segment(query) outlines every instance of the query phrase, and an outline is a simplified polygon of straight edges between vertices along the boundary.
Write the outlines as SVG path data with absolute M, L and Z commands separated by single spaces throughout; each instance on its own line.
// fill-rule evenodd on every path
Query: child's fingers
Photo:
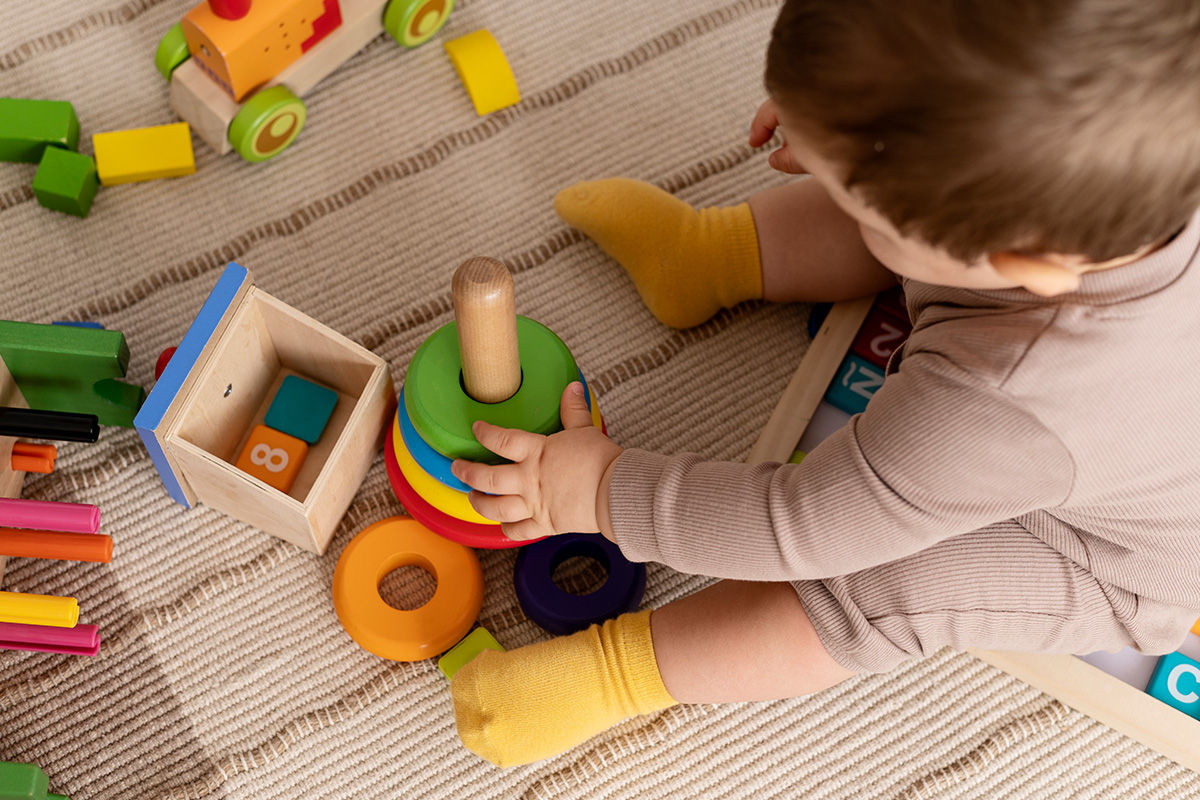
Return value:
M 497 455 L 515 462 L 523 461 L 535 453 L 544 437 L 517 429 L 504 428 L 479 420 L 472 425 L 472 431 L 482 445 Z
M 587 427 L 592 427 L 593 421 L 586 400 L 582 384 L 577 381 L 569 384 L 564 390 L 560 403 L 560 416 L 564 429 Z
M 521 468 L 518 464 L 508 464 L 495 466 L 457 459 L 451 463 L 451 471 L 453 475 L 474 489 L 495 495 L 520 494 L 523 487 Z
M 519 495 L 495 495 L 485 494 L 477 490 L 469 493 L 468 498 L 471 505 L 477 512 L 483 516 L 501 523 L 508 522 L 517 522 L 531 518 L 531 513 L 524 499 Z
M 798 175 L 803 174 L 807 174 L 808 170 L 795 159 L 789 147 L 785 145 L 772 153 L 769 157 L 769 164 L 778 171 L 785 173 Z
M 553 533 L 544 529 L 531 518 L 513 523 L 503 523 L 501 527 L 502 533 L 509 539 L 515 541 L 528 541 L 543 538 Z
M 773 101 L 768 99 L 759 106 L 751 123 L 750 137 L 749 142 L 751 147 L 758 147 L 770 140 L 778 126 L 777 110 Z

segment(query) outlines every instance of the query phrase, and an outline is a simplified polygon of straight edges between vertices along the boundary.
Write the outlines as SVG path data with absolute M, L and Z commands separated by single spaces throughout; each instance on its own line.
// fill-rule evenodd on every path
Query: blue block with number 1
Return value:
M 337 392 L 294 375 L 288 375 L 280 385 L 263 421 L 267 426 L 311 444 L 319 439 L 338 401 Z

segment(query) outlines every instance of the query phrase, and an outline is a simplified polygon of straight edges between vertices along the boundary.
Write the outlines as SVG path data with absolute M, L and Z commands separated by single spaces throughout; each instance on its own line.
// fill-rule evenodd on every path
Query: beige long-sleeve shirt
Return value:
M 1171 242 L 1138 262 L 1085 275 L 1077 292 L 1055 298 L 1040 298 L 1023 290 L 981 291 L 941 287 L 908 280 L 904 287 L 914 329 L 866 411 L 818 446 L 799 465 L 716 463 L 691 455 L 666 456 L 632 449 L 622 453 L 615 466 L 609 497 L 615 537 L 629 559 L 660 562 L 689 573 L 756 580 L 819 580 L 898 560 L 952 536 L 1016 517 L 1036 536 L 1107 583 L 1162 602 L 1200 609 L 1200 373 L 1194 363 L 1200 347 L 1200 213 Z

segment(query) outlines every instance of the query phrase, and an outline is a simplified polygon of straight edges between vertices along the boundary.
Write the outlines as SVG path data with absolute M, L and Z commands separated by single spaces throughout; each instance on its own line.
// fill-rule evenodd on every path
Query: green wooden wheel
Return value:
M 260 162 L 273 158 L 285 150 L 294 140 L 304 125 L 306 118 L 306 108 L 302 100 L 284 86 L 278 85 L 264 90 L 252 96 L 237 113 L 230 124 L 228 134 L 230 143 L 242 158 L 250 162 Z
M 157 70 L 166 80 L 170 80 L 174 70 L 188 59 L 190 55 L 188 47 L 181 24 L 177 23 L 167 32 L 158 45 L 155 56 L 155 65 Z
M 444 456 L 499 464 L 502 459 L 482 446 L 473 435 L 470 425 L 481 419 L 496 425 L 548 435 L 561 429 L 560 404 L 562 392 L 570 382 L 579 379 L 579 372 L 573 357 L 561 339 L 540 323 L 517 315 L 518 350 L 522 369 L 522 383 L 513 397 L 498 403 L 479 403 L 466 393 L 461 381 L 461 362 L 456 323 L 451 322 L 434 332 L 417 350 L 410 362 L 404 385 L 405 408 L 419 436 L 429 445 Z
M 388 34 L 404 47 L 416 47 L 428 41 L 441 29 L 452 12 L 455 0 L 391 0 L 384 13 L 383 25 Z

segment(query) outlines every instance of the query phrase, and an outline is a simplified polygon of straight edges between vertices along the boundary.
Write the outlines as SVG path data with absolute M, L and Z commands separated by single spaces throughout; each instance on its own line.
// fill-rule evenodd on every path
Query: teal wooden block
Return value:
M 47 147 L 52 146 L 73 151 L 77 149 L 81 126 L 72 105 L 68 102 L 9 98 L 0 97 L 0 161 L 38 163 Z
M 99 185 L 95 163 L 92 157 L 56 147 L 46 147 L 32 185 L 33 191 L 40 205 L 47 208 L 80 217 L 87 217 Z
M 864 411 L 869 401 L 876 391 L 883 385 L 885 374 L 882 369 L 856 356 L 851 355 L 846 358 L 840 367 L 824 398 L 827 402 L 846 413 L 855 414 Z
M 285 378 L 272 401 L 264 420 L 267 426 L 311 444 L 319 439 L 338 401 L 336 392 L 294 375 L 290 375 Z
M 1146 689 L 1147 693 L 1194 718 L 1200 719 L 1200 663 L 1177 652 L 1161 656 Z

